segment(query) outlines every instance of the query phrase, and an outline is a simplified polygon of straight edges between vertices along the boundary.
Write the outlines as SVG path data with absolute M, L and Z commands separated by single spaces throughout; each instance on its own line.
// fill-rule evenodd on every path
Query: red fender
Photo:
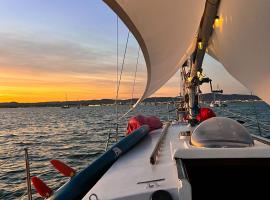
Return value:
M 199 122 L 200 122 L 204 121 L 208 119 L 216 116 L 212 109 L 208 108 L 201 108 L 199 109 L 199 113 L 196 118 Z
M 52 165 L 53 165 L 55 169 L 65 176 L 68 177 L 73 177 L 76 173 L 76 171 L 72 168 L 64 163 L 58 160 L 53 159 L 53 160 L 50 161 Z
M 40 195 L 42 197 L 46 198 L 50 197 L 53 193 L 53 190 L 46 185 L 42 180 L 35 176 L 34 175 L 31 179 L 32 183 L 36 190 Z
M 130 135 L 129 134 L 143 125 L 148 125 L 150 129 L 150 131 L 157 129 L 162 128 L 163 125 L 159 118 L 158 118 L 154 116 L 149 116 L 147 117 L 142 115 L 138 115 L 129 119 L 127 129 L 126 135 Z

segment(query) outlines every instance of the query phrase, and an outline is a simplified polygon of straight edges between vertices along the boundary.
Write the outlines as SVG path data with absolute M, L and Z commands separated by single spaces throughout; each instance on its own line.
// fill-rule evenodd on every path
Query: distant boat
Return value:
M 220 90 L 218 85 L 217 84 L 217 88 L 216 90 L 212 90 L 213 94 L 213 101 L 211 101 L 210 106 L 211 108 L 216 107 L 225 107 L 228 105 L 226 104 L 221 102 L 221 100 L 216 100 L 216 93 L 223 93 L 223 90 Z
M 68 105 L 67 100 L 67 93 L 66 95 L 66 104 L 61 107 L 63 109 L 69 109 L 70 107 L 70 105 Z
M 71 107 L 69 105 L 65 105 L 60 108 L 66 109 L 69 109 Z
M 219 100 L 215 100 L 217 101 L 213 101 L 210 103 L 210 107 L 213 107 L 211 108 L 216 107 L 227 107 L 227 104 L 223 103 Z
M 222 107 L 220 105 L 220 101 L 213 101 L 210 103 L 210 107 L 213 107 L 211 108 L 216 107 Z

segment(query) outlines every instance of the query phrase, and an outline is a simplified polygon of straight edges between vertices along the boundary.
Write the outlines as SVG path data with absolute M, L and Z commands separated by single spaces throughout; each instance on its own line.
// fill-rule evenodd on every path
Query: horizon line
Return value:
M 0 104 L 16 103 L 19 104 L 30 104 L 47 103 L 56 103 L 73 102 L 77 102 L 90 101 L 94 101 L 111 100 L 115 101 L 117 100 L 113 98 L 102 98 L 100 99 L 94 99 L 76 100 L 71 100 L 65 101 L 61 100 L 51 101 L 47 101 L 29 102 L 22 102 L 16 101 L 0 102 Z M 220 95 L 241 95 L 250 96 L 254 96 L 260 98 L 256 95 L 252 94 L 235 93 L 228 93 L 224 94 L 217 94 Z M 176 98 L 180 96 L 152 96 L 145 99 L 158 98 Z M 137 100 L 140 98 L 124 98 L 123 99 L 119 99 L 116 101 L 124 101 L 133 100 Z M 213 94 L 211 93 L 204 93 L 201 95 L 209 94 Z

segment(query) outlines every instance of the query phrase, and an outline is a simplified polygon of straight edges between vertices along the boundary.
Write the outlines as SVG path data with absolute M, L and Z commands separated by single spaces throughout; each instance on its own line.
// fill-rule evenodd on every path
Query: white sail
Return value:
M 211 39 L 209 50 L 209 54 L 211 55 L 223 64 L 228 71 L 230 73 L 237 79 L 254 93 L 270 104 L 270 36 L 269 38 L 270 30 L 270 0 L 221 0 L 219 11 L 219 15 L 221 20 L 220 27 L 214 29 L 214 32 Z
M 184 62 L 194 49 L 194 43 L 199 25 L 205 6 L 205 0 L 104 0 L 117 14 L 123 21 L 134 35 L 140 45 L 145 58 L 148 74 L 147 86 L 140 100 L 148 97 L 156 91 L 170 79 Z

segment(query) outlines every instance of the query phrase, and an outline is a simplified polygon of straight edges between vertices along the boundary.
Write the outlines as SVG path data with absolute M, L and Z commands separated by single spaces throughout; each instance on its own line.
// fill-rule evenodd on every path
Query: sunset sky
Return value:
M 32 0 L 0 0 L 0 102 L 8 102 L 12 101 L 23 102 L 64 101 L 67 93 L 68 100 L 115 98 L 116 88 L 116 15 L 100 0 L 48 0 L 44 1 Z M 248 90 L 226 72 L 222 65 L 207 56 L 203 65 L 206 74 L 227 93 L 248 93 Z M 120 98 L 130 98 L 131 94 L 138 46 L 137 42 L 132 35 L 128 48 L 127 58 L 120 89 Z M 143 92 L 146 82 L 146 67 L 142 55 L 139 61 L 134 97 L 139 97 Z M 166 85 L 152 96 L 176 96 L 179 92 L 179 73 L 177 73 Z M 121 63 L 128 29 L 120 22 L 119 45 L 119 60 Z M 209 87 L 205 86 L 204 91 L 209 93 Z

